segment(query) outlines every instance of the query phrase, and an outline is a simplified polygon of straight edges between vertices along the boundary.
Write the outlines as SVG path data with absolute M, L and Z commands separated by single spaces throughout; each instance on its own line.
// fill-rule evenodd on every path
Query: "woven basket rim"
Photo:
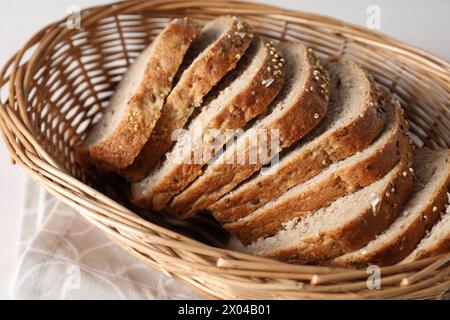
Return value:
M 72 32 L 63 26 L 67 16 L 43 28 L 27 41 L 23 47 L 7 61 L 0 74 L 0 90 L 9 85 L 9 95 L 7 101 L 0 100 L 0 129 L 13 163 L 17 163 L 35 180 L 52 194 L 76 210 L 102 230 L 118 244 L 132 254 L 142 258 L 134 249 L 142 247 L 142 239 L 164 246 L 189 251 L 185 254 L 192 261 L 182 261 L 183 266 L 178 270 L 165 270 L 155 261 L 147 263 L 210 296 L 216 298 L 217 292 L 209 292 L 199 279 L 193 280 L 183 268 L 207 272 L 227 271 L 227 284 L 250 286 L 248 282 L 242 283 L 234 279 L 244 272 L 282 277 L 284 272 L 287 280 L 296 279 L 295 274 L 301 279 L 306 273 L 311 288 L 320 284 L 337 283 L 346 279 L 363 278 L 367 276 L 366 271 L 314 266 L 303 266 L 293 265 L 224 249 L 215 248 L 145 220 L 111 199 L 73 177 L 42 147 L 34 136 L 24 108 L 27 104 L 24 94 L 29 88 L 38 61 L 46 53 L 46 49 Z M 283 9 L 276 6 L 238 1 L 228 1 L 238 13 L 251 9 L 255 16 L 271 11 L 270 18 L 288 21 L 296 19 L 296 23 L 316 23 L 321 26 L 334 25 L 340 30 L 338 36 L 350 37 L 354 41 L 373 45 L 403 55 L 412 62 L 419 64 L 436 77 L 450 83 L 450 63 L 426 51 L 403 43 L 391 37 L 336 19 L 315 14 Z M 211 12 L 223 13 L 223 2 L 218 0 L 202 1 L 161 0 L 155 1 L 132 0 L 87 8 L 82 11 L 83 27 L 88 28 L 102 18 L 138 11 L 142 8 L 152 8 L 162 14 L 176 8 L 183 9 L 201 6 L 210 8 Z M 407 274 L 398 281 L 405 279 L 409 281 L 410 287 L 398 287 L 387 293 L 396 296 L 402 289 L 406 293 L 422 289 L 424 279 L 431 275 L 437 284 L 435 287 L 450 287 L 449 270 L 434 272 L 450 260 L 450 253 L 399 266 L 395 265 L 381 268 L 382 273 L 395 279 L 401 273 Z M 169 263 L 180 264 L 181 258 L 161 253 L 159 257 L 154 251 L 154 258 Z M 307 296 L 315 298 L 322 298 L 320 290 L 310 290 Z M 339 297 L 358 298 L 363 297 L 350 291 L 346 294 L 338 293 Z M 22 61 L 27 50 L 34 50 L 29 61 Z M 369 293 L 366 297 L 378 297 L 377 293 Z M 213 262 L 205 262 L 204 256 L 210 257 Z M 326 297 L 335 298 L 334 294 L 328 293 Z M 426 266 L 424 270 L 415 272 L 409 270 L 418 270 Z M 261 287 L 254 283 L 255 290 Z M 450 90 L 450 85 L 443 89 Z M 144 253 L 148 248 L 141 248 Z M 214 281 L 221 281 L 220 277 Z

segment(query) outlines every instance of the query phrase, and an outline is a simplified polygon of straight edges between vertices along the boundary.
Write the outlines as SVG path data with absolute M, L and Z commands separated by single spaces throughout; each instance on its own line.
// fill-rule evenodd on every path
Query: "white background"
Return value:
M 388 34 L 408 43 L 430 51 L 445 59 L 450 60 L 450 43 L 449 39 L 450 29 L 450 0 L 396 0 L 352 0 L 261 0 L 265 2 L 288 8 L 312 12 L 335 17 L 346 21 L 365 26 L 368 16 L 366 12 L 369 5 L 378 5 L 381 10 L 381 32 Z M 112 0 L 0 0 L 0 64 L 3 65 L 10 56 L 33 34 L 46 24 L 66 15 L 68 9 L 72 4 L 83 8 L 92 5 L 112 2 Z M 20 168 L 11 166 L 8 158 L 6 149 L 2 141 L 0 145 L 0 298 L 8 298 L 8 289 L 14 269 L 16 244 L 19 230 L 22 191 L 25 177 Z

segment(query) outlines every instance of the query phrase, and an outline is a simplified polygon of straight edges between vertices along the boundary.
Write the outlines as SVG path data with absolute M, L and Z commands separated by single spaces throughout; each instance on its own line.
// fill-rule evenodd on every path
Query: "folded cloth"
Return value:
M 155 270 L 131 256 L 117 246 L 101 231 L 87 221 L 71 208 L 50 195 L 30 180 L 26 184 L 24 204 L 22 212 L 22 224 L 18 252 L 19 259 L 15 278 L 11 287 L 11 297 L 15 299 L 203 299 L 198 293 Z

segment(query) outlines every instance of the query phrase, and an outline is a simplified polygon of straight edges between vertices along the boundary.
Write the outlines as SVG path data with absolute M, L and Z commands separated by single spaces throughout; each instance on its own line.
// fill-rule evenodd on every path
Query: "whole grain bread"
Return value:
M 203 104 L 203 100 L 210 91 L 230 70 L 234 69 L 236 65 L 250 45 L 253 36 L 248 25 L 238 17 L 222 16 L 207 23 L 204 27 L 186 55 L 185 67 L 180 70 L 176 84 L 168 96 L 162 109 L 161 114 L 150 137 L 134 163 L 121 173 L 130 181 L 137 181 L 143 178 L 151 171 L 166 152 L 170 150 L 173 144 L 173 134 L 187 124 L 190 117 L 196 108 L 200 108 Z
M 172 80 L 180 66 L 188 49 L 200 30 L 200 26 L 196 23 L 189 19 L 176 19 L 171 21 L 152 43 L 137 59 L 129 68 L 112 97 L 109 105 L 104 111 L 103 116 L 100 120 L 89 132 L 85 140 L 78 149 L 81 158 L 95 164 L 103 171 L 122 169 L 130 165 L 139 153 L 149 137 L 159 117 L 165 98 L 172 88 Z
M 313 178 L 291 189 L 278 198 L 267 203 L 262 207 L 234 222 L 225 224 L 224 227 L 244 244 L 248 244 L 260 238 L 271 236 L 283 228 L 283 224 L 295 218 L 301 219 L 310 212 L 326 207 L 339 198 L 369 185 L 385 176 L 397 163 L 403 155 L 412 153 L 412 149 L 409 139 L 406 134 L 408 126 L 403 117 L 401 107 L 391 103 L 387 103 L 385 107 L 387 115 L 387 124 L 383 133 L 376 141 L 365 150 L 334 164 Z
M 435 224 L 431 230 L 422 240 L 410 255 L 405 258 L 401 263 L 406 263 L 425 258 L 432 256 L 446 253 L 450 253 L 450 206 L 446 203 L 446 212 L 442 216 L 440 220 Z M 450 194 L 447 194 L 448 198 L 448 203 L 450 203 Z
M 204 107 L 199 115 L 192 121 L 184 135 L 180 137 L 172 150 L 167 156 L 165 161 L 145 179 L 132 185 L 132 201 L 138 205 L 156 210 L 161 210 L 173 196 L 179 193 L 192 181 L 202 173 L 202 169 L 206 163 L 212 159 L 215 151 L 220 150 L 227 141 L 226 134 L 228 129 L 239 129 L 267 108 L 270 103 L 278 94 L 284 83 L 284 59 L 277 48 L 257 36 L 243 58 L 234 71 L 226 77 L 223 84 L 219 86 L 217 96 Z M 266 79 L 271 79 L 269 84 Z
M 280 231 L 275 235 L 265 239 L 261 239 L 247 246 L 242 245 L 235 237 L 230 244 L 230 248 L 251 254 L 263 256 L 287 262 L 304 264 L 319 263 L 333 259 L 338 256 L 360 249 L 391 225 L 410 196 L 413 186 L 413 176 L 409 170 L 412 164 L 412 159 L 406 154 L 399 163 L 383 178 L 357 192 L 338 199 L 328 207 L 311 213 L 299 221 L 294 219 L 285 224 L 285 229 Z
M 450 186 L 450 150 L 440 150 L 418 149 L 415 153 L 415 162 L 414 166 L 415 177 L 413 194 L 398 218 L 388 229 L 364 247 L 354 252 L 348 253 L 333 260 L 329 263 L 336 266 L 353 267 L 363 267 L 373 263 L 380 266 L 394 264 L 402 260 L 414 250 L 417 245 L 425 235 L 427 230 L 438 220 L 447 202 L 447 192 Z
M 351 61 L 332 59 L 326 65 L 331 77 L 331 98 L 327 113 L 322 121 L 304 140 L 299 142 L 282 155 L 280 162 L 263 174 L 259 174 L 238 186 L 235 190 L 228 193 L 208 208 L 218 220 L 224 223 L 234 221 L 257 209 L 286 192 L 293 187 L 310 179 L 332 164 L 366 148 L 382 131 L 384 123 L 383 101 L 380 94 L 369 77 L 364 71 Z
M 288 76 L 287 86 L 262 116 L 241 136 L 233 143 L 229 145 L 226 151 L 207 167 L 203 174 L 181 193 L 175 197 L 168 207 L 168 211 L 173 212 L 182 217 L 187 217 L 206 208 L 231 189 L 257 171 L 275 155 L 301 138 L 317 125 L 326 112 L 329 99 L 329 76 L 311 50 L 299 44 L 285 43 L 280 47 L 286 59 Z M 259 150 L 259 146 L 266 146 L 269 156 L 264 158 L 264 147 Z M 278 139 L 278 143 L 272 143 L 274 136 Z M 250 160 L 255 153 L 259 155 Z

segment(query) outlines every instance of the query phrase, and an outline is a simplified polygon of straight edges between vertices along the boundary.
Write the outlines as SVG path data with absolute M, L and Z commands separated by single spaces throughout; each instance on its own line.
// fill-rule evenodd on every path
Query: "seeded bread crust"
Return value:
M 264 59 L 259 65 L 257 70 L 233 95 L 232 99 L 221 106 L 217 113 L 208 119 L 203 120 L 207 121 L 194 129 L 205 131 L 212 128 L 222 130 L 240 128 L 264 110 L 277 95 L 284 83 L 284 68 L 283 57 L 276 47 L 258 37 L 253 41 L 258 42 L 258 51 L 264 53 Z M 192 181 L 201 174 L 204 164 L 212 158 L 202 158 L 200 163 L 191 163 L 194 156 L 194 148 L 189 144 L 182 150 L 185 161 L 175 161 L 163 163 L 163 169 L 170 168 L 164 175 L 155 179 L 146 179 L 145 189 L 144 193 L 140 182 L 132 185 L 132 200 L 135 204 L 155 210 L 162 210 L 172 197 L 180 192 Z M 266 82 L 268 78 L 274 81 L 269 86 Z M 247 67 L 253 70 L 257 65 L 252 64 Z M 208 144 L 204 143 L 201 147 L 206 148 Z M 202 155 L 206 155 L 202 149 Z M 221 98 L 220 94 L 217 98 Z
M 208 208 L 219 221 L 223 223 L 232 222 L 261 207 L 271 200 L 283 194 L 291 188 L 312 178 L 332 164 L 342 160 L 366 148 L 379 134 L 383 128 L 385 115 L 381 112 L 373 113 L 373 107 L 382 111 L 382 104 L 381 95 L 377 90 L 371 78 L 367 76 L 367 88 L 369 99 L 361 109 L 363 113 L 353 121 L 332 131 L 328 131 L 316 137 L 312 141 L 285 156 L 276 167 L 276 174 L 259 175 L 249 180 L 233 191 L 227 194 Z M 336 63 L 340 60 L 334 58 L 329 61 L 329 64 Z M 356 64 L 350 61 L 341 61 L 359 68 Z
M 104 171 L 117 170 L 127 167 L 132 163 L 147 141 L 159 117 L 165 98 L 170 91 L 172 84 L 172 79 L 181 64 L 187 50 L 200 31 L 200 26 L 196 23 L 189 19 L 176 19 L 171 21 L 154 42 L 151 54 L 146 65 L 143 78 L 138 80 L 140 84 L 137 90 L 128 102 L 119 123 L 112 133 L 102 140 L 91 143 L 89 135 L 83 144 L 78 149 L 81 159 L 91 162 Z M 103 123 L 101 119 L 97 126 L 107 126 L 111 123 Z M 95 127 L 90 131 L 91 135 L 95 134 Z
M 441 254 L 450 252 L 450 205 L 449 207 L 450 199 L 450 193 L 447 193 L 447 201 L 444 205 L 445 211 L 447 211 L 442 214 L 441 218 L 433 227 L 417 246 L 412 253 L 405 258 L 401 263 L 407 263 L 433 256 Z M 450 191 L 448 188 L 447 192 Z
M 272 250 L 268 252 L 257 252 L 250 246 L 237 248 L 248 253 L 255 254 L 274 259 L 291 263 L 304 264 L 319 264 L 345 254 L 359 249 L 364 246 L 391 225 L 391 224 L 397 217 L 401 208 L 407 201 L 412 191 L 413 183 L 413 175 L 408 173 L 408 169 L 412 164 L 412 155 L 406 155 L 393 170 L 393 178 L 386 182 L 378 194 L 380 202 L 379 202 L 375 211 L 368 198 L 367 203 L 358 206 L 360 211 L 356 217 L 350 221 L 340 225 L 336 225 L 332 230 L 325 230 L 300 242 L 293 242 L 288 246 Z M 389 193 L 389 198 L 385 195 Z M 405 177 L 403 172 L 407 173 Z
M 299 50 L 303 50 L 306 57 L 308 72 L 304 88 L 300 88 L 301 92 L 294 102 L 289 105 L 269 122 L 262 120 L 260 124 L 256 123 L 253 127 L 265 130 L 277 129 L 279 134 L 280 148 L 286 148 L 306 134 L 317 125 L 326 113 L 329 99 L 329 76 L 311 50 L 299 45 Z M 262 164 L 258 160 L 257 164 L 239 163 L 229 164 L 226 159 L 233 159 L 234 150 L 248 156 L 250 147 L 248 142 L 238 140 L 233 146 L 212 163 L 194 183 L 173 199 L 167 210 L 175 213 L 182 218 L 186 218 L 206 208 L 215 202 L 224 194 L 232 190 L 235 186 L 261 168 Z
M 371 264 L 382 266 L 395 264 L 403 259 L 412 252 L 420 241 L 425 235 L 427 230 L 438 220 L 448 200 L 446 195 L 450 185 L 450 150 L 447 150 L 446 165 L 441 171 L 444 175 L 441 182 L 427 200 L 422 208 L 421 213 L 406 225 L 403 225 L 401 230 L 392 235 L 393 237 L 383 243 L 383 246 L 370 249 L 363 248 L 357 251 L 339 257 L 329 262 L 331 265 L 352 268 L 361 268 Z M 420 149 L 415 152 L 424 152 Z
M 233 69 L 249 47 L 253 37 L 247 24 L 239 18 L 226 16 L 217 18 L 226 21 L 227 28 L 219 38 L 201 54 L 202 56 L 196 59 L 192 63 L 182 74 L 180 79 L 167 98 L 153 132 L 134 163 L 122 173 L 129 181 L 137 181 L 145 177 L 171 147 L 173 145 L 172 136 L 173 132 L 184 127 L 195 108 L 201 107 L 205 96 L 229 71 Z
M 349 164 L 324 172 L 324 176 L 318 176 L 318 180 L 310 184 L 300 185 L 302 188 L 295 188 L 289 193 L 267 204 L 256 211 L 232 223 L 225 224 L 224 227 L 244 244 L 248 244 L 258 239 L 273 235 L 283 228 L 283 224 L 295 218 L 301 218 L 311 212 L 327 206 L 337 199 L 367 186 L 386 175 L 398 162 L 403 154 L 412 152 L 412 148 L 408 138 L 405 134 L 408 126 L 402 115 L 402 109 L 388 104 L 387 108 L 395 108 L 394 120 L 396 124 L 393 133 L 385 143 L 362 158 L 357 158 L 353 161 L 353 157 L 347 159 Z

